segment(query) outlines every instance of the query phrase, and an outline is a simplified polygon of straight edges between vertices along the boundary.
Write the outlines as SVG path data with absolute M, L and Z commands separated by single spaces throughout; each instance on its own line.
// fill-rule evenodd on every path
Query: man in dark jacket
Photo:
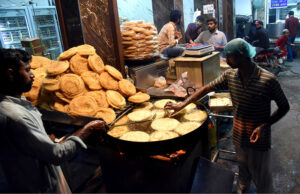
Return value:
M 251 41 L 252 45 L 256 47 L 256 52 L 258 53 L 263 50 L 269 48 L 269 37 L 267 32 L 265 28 L 263 28 L 263 22 L 261 21 L 255 21 L 256 29 L 257 29 L 255 34 L 252 40 Z
M 192 23 L 189 24 L 186 31 L 185 36 L 187 44 L 188 43 L 192 43 L 190 44 L 194 43 L 194 41 L 199 35 L 203 30 L 203 29 L 202 25 L 204 21 L 204 17 L 203 16 L 199 16 L 196 18 L 196 22 Z

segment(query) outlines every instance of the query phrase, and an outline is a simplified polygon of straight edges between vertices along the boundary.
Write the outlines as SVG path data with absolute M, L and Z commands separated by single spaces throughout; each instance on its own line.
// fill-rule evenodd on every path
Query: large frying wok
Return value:
M 108 144 L 119 150 L 120 152 L 134 154 L 145 154 L 147 155 L 152 154 L 156 154 L 171 153 L 178 150 L 188 148 L 192 146 L 201 139 L 206 142 L 208 139 L 207 133 L 208 129 L 209 118 L 207 118 L 200 127 L 193 131 L 189 133 L 179 137 L 171 139 L 159 141 L 151 142 L 135 142 L 123 140 L 111 136 L 106 133 L 104 134 L 104 138 Z M 152 100 L 168 99 L 172 99 L 183 102 L 184 98 L 174 97 L 167 97 L 159 98 L 151 97 Z M 205 110 L 208 116 L 208 113 L 205 107 L 202 103 L 198 102 L 196 104 L 198 109 Z M 124 115 L 128 113 L 132 108 L 126 111 L 117 118 L 116 121 Z

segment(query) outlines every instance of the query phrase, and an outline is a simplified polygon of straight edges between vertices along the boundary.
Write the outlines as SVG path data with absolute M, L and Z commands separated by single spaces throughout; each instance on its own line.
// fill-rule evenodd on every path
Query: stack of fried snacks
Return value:
M 158 37 L 157 28 L 152 23 L 148 23 L 142 20 L 138 21 L 123 22 L 122 26 L 122 41 L 124 49 L 124 55 L 126 59 L 131 60 L 139 60 L 143 59 L 152 58 L 158 51 Z
M 109 65 L 105 65 L 100 56 L 96 54 L 94 47 L 87 45 L 82 45 L 70 49 L 60 54 L 57 61 L 53 61 L 46 58 L 33 56 L 31 63 L 32 71 L 35 75 L 35 80 L 32 89 L 23 95 L 36 106 L 49 110 L 55 110 L 74 115 L 97 117 L 104 119 L 108 125 L 115 120 L 116 116 L 115 110 L 118 109 L 122 110 L 126 107 L 127 99 L 131 102 L 136 103 L 142 103 L 149 100 L 150 96 L 144 93 L 136 93 L 136 88 L 131 82 L 123 78 L 122 74 L 115 68 Z

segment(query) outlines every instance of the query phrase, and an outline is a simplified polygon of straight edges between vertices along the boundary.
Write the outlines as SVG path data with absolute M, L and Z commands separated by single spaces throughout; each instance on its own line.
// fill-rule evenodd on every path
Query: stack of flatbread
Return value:
M 154 56 L 154 54 L 158 52 L 158 37 L 157 28 L 152 23 L 148 23 L 142 20 L 138 21 L 134 21 L 124 22 L 122 25 L 122 41 L 124 49 L 124 55 L 126 59 L 133 60 L 137 60 L 141 59 L 150 58 Z
M 60 54 L 57 61 L 53 61 L 43 57 L 33 57 L 31 64 L 32 70 L 35 75 L 35 80 L 31 91 L 23 94 L 34 104 L 46 109 L 54 109 L 58 111 L 68 113 L 74 115 L 98 117 L 104 119 L 109 124 L 116 119 L 115 109 L 122 109 L 126 106 L 127 100 L 134 103 L 142 103 L 147 101 L 151 98 L 148 94 L 137 92 L 135 86 L 129 81 L 123 78 L 122 74 L 116 69 L 109 65 L 104 65 L 103 61 L 100 56 L 96 54 L 95 48 L 89 45 L 82 45 L 70 49 Z

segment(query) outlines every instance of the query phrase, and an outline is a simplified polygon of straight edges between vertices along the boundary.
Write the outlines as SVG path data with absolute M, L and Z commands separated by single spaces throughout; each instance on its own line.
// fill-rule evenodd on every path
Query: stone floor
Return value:
M 298 149 L 300 146 L 300 95 L 300 59 L 297 59 L 292 62 L 286 62 L 286 69 L 278 75 L 278 79 L 289 101 L 291 109 L 285 117 L 272 126 L 272 159 L 273 179 L 274 193 L 300 193 L 300 152 Z M 235 156 L 231 154 L 222 153 L 217 161 L 220 165 L 233 171 L 238 172 L 237 164 L 235 161 Z M 219 145 L 220 148 L 234 151 L 232 144 L 231 138 L 227 140 L 221 139 Z M 253 184 L 251 191 L 251 193 L 255 193 L 255 187 Z M 275 110 L 276 104 L 272 102 L 272 110 Z M 231 131 L 230 131 L 224 136 L 231 137 Z M 233 193 L 236 189 L 236 181 L 234 184 Z M 232 126 L 226 126 L 229 128 Z

